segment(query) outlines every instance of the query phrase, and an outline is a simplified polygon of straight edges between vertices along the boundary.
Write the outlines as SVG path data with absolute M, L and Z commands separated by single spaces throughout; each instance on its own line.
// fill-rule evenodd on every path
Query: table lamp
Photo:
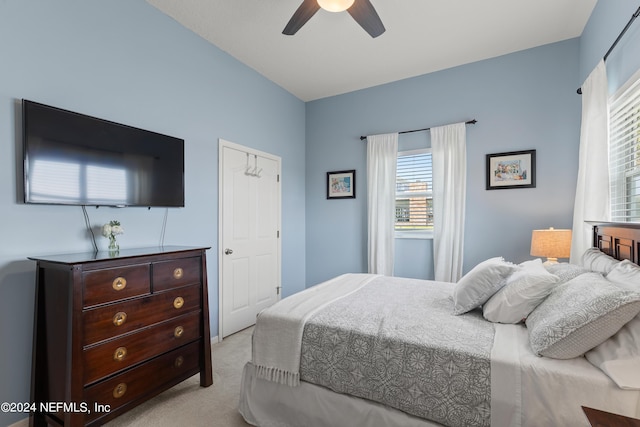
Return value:
M 569 258 L 570 254 L 572 235 L 571 229 L 555 229 L 552 227 L 548 229 L 538 230 L 533 230 L 532 234 L 530 255 L 540 257 L 546 257 L 547 261 L 543 264 L 554 264 L 558 263 L 558 258 Z

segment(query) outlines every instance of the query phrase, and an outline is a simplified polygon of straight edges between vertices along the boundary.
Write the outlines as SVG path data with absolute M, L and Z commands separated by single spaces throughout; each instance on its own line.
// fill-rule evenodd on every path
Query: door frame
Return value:
M 218 163 L 218 260 L 218 312 L 219 316 L 218 327 L 218 343 L 223 341 L 223 252 L 223 208 L 222 204 L 223 197 L 224 177 L 223 152 L 224 148 L 230 148 L 245 152 L 275 161 L 277 165 L 279 181 L 280 185 L 277 186 L 278 209 L 277 218 L 277 225 L 279 236 L 277 240 L 277 267 L 278 283 L 280 290 L 277 295 L 276 301 L 281 300 L 282 290 L 281 251 L 282 231 L 282 162 L 281 157 L 219 138 Z

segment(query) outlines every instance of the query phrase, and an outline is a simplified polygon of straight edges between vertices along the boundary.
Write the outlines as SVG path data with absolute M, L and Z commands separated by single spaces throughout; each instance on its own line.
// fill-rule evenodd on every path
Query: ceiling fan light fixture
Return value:
M 355 0 L 317 0 L 318 5 L 323 9 L 332 12 L 341 12 L 346 10 L 350 8 L 353 4 Z

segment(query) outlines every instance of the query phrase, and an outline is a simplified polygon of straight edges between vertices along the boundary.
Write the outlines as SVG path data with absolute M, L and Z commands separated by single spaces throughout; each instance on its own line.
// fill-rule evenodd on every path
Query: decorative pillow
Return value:
M 582 266 L 592 271 L 601 273 L 607 275 L 620 261 L 604 253 L 596 248 L 588 248 L 583 254 L 581 261 Z
M 454 287 L 453 291 L 454 313 L 457 315 L 462 314 L 482 305 L 496 292 L 506 284 L 506 279 L 517 267 L 516 265 L 505 261 L 502 257 L 494 257 L 478 264 L 458 281 Z
M 622 389 L 629 389 L 640 390 L 640 315 L 638 315 L 624 326 L 615 335 L 585 354 L 586 359 L 592 364 L 603 371 L 607 375 Z
M 640 266 L 637 265 L 628 260 L 624 260 L 619 263 L 607 274 L 606 278 L 611 281 L 614 282 L 627 289 L 634 290 L 640 292 Z
M 531 347 L 536 354 L 553 358 L 566 359 L 580 356 L 608 339 L 640 312 L 640 293 L 629 291 L 607 280 L 600 273 L 585 273 L 555 288 L 552 292 L 526 319 Z
M 506 286 L 495 293 L 483 306 L 483 316 L 491 322 L 508 323 L 516 324 L 523 321 L 551 292 L 553 288 L 560 280 L 557 276 L 551 274 L 543 267 L 541 258 L 519 264 L 521 268 L 517 270 L 507 279 Z
M 640 314 L 621 328 L 615 335 L 585 354 L 586 359 L 592 364 L 600 369 L 612 379 L 620 388 L 640 390 Z M 640 292 L 640 267 L 628 260 L 623 260 L 614 267 L 607 275 L 607 279 L 629 290 Z
M 560 283 L 566 282 L 580 275 L 591 271 L 581 266 L 575 264 L 563 263 L 558 263 L 556 264 L 543 264 L 544 268 L 550 273 L 556 276 L 560 279 Z

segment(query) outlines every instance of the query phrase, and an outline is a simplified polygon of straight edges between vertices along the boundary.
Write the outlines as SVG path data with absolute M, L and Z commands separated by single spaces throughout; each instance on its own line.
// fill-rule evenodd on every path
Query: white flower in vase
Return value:
M 113 220 L 108 223 L 103 225 L 102 229 L 102 233 L 105 237 L 109 238 L 109 251 L 119 251 L 119 246 L 116 240 L 116 236 L 124 233 L 124 230 L 121 225 L 119 221 Z

